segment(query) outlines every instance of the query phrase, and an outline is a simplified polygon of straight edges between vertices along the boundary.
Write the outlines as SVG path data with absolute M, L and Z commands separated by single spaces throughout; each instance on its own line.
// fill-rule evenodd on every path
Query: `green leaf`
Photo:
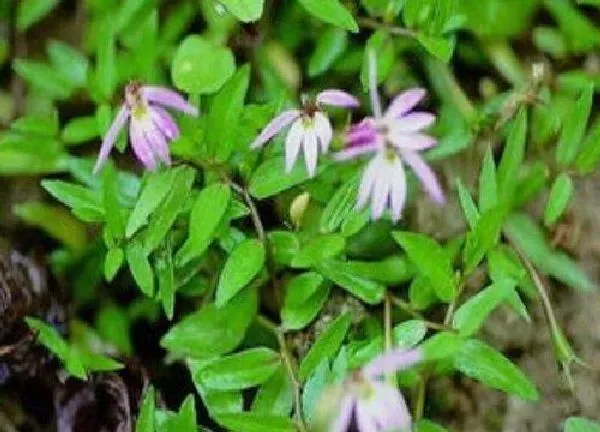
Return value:
M 309 377 L 304 386 L 302 397 L 302 406 L 304 413 L 304 417 L 309 424 L 313 424 L 318 410 L 318 404 L 324 391 L 327 387 L 331 374 L 328 362 L 325 357 L 319 364 L 314 373 Z
M 128 355 L 132 355 L 132 344 L 130 334 L 130 323 L 128 313 L 125 309 L 113 304 L 109 304 L 100 309 L 95 321 L 95 325 L 102 340 L 114 345 L 122 354 Z
M 56 199 L 70 208 L 75 215 L 80 219 L 87 222 L 98 221 L 104 220 L 105 211 L 100 197 L 96 192 L 82 186 L 58 180 L 42 180 L 41 186 Z
M 89 141 L 99 136 L 98 124 L 95 116 L 86 116 L 84 117 L 79 117 L 72 119 L 67 123 L 62 131 L 61 136 L 62 141 L 66 144 L 77 144 Z
M 456 290 L 456 283 L 452 269 L 452 265 L 448 256 L 444 251 L 433 239 L 418 233 L 400 232 L 393 232 L 393 237 L 403 248 L 417 269 L 431 284 L 440 300 L 448 302 L 454 298 Z
M 148 223 L 148 218 L 159 206 L 163 200 L 172 189 L 178 171 L 175 169 L 170 169 L 165 171 L 149 173 L 140 195 L 132 212 L 127 223 L 126 230 L 126 237 L 131 238 L 137 231 L 141 227 Z
M 234 349 L 242 340 L 248 327 L 255 315 L 257 307 L 257 290 L 249 286 L 223 307 L 218 309 L 214 304 L 206 305 L 200 310 L 184 318 L 171 328 L 161 341 L 162 346 L 177 355 L 198 358 L 208 358 L 224 354 Z
M 583 174 L 588 174 L 594 171 L 600 159 L 600 117 L 594 123 L 589 132 L 582 142 L 581 149 L 576 159 L 575 164 L 579 172 Z
M 158 255 L 155 266 L 158 281 L 159 295 L 163 308 L 168 319 L 171 320 L 173 317 L 176 287 L 175 282 L 174 268 L 172 254 L 172 246 L 170 241 L 167 241 L 164 250 Z
M 447 359 L 454 356 L 462 347 L 465 342 L 464 338 L 455 333 L 443 331 L 436 334 L 424 341 L 420 346 L 426 360 L 436 360 Z
M 263 267 L 265 262 L 265 252 L 264 245 L 259 241 L 255 239 L 246 239 L 239 244 L 231 253 L 226 261 L 218 283 L 215 302 L 217 307 L 221 307 L 233 298 L 236 294 L 253 280 Z
M 194 203 L 190 216 L 189 235 L 185 243 L 177 253 L 176 258 L 177 267 L 180 267 L 188 263 L 193 259 L 202 255 L 211 244 L 216 234 L 217 229 L 226 213 L 231 197 L 231 191 L 228 185 L 220 183 L 215 183 L 203 189 L 198 195 Z
M 165 198 L 154 211 L 143 237 L 145 250 L 149 253 L 159 247 L 168 233 L 175 221 L 177 217 L 184 209 L 189 197 L 195 176 L 195 171 L 189 167 L 183 166 L 175 169 L 175 178 L 171 189 Z
M 142 245 L 138 242 L 132 242 L 128 244 L 126 252 L 126 258 L 132 274 L 137 285 L 146 296 L 151 297 L 154 295 L 154 275 L 148 259 L 148 255 L 145 251 Z
M 279 354 L 272 350 L 264 347 L 250 349 L 231 355 L 220 358 L 201 369 L 196 377 L 202 384 L 211 389 L 220 390 L 234 390 L 250 388 L 261 384 L 268 380 L 281 365 L 281 360 Z
M 492 152 L 490 147 L 488 147 L 485 154 L 479 179 L 478 202 L 480 211 L 485 212 L 495 206 L 497 202 L 497 189 L 496 170 Z
M 297 235 L 295 233 L 284 231 L 273 231 L 268 233 L 268 244 L 270 247 L 270 253 L 274 261 L 279 264 L 289 266 L 294 256 L 296 256 L 300 249 L 300 242 Z
M 554 250 L 547 241 L 540 227 L 527 215 L 516 213 L 509 216 L 504 223 L 504 232 L 515 246 L 529 258 L 537 269 L 574 288 L 586 291 L 590 291 L 596 288 L 587 276 L 574 260 L 562 252 Z
M 593 99 L 594 87 L 591 83 L 583 92 L 567 113 L 563 122 L 563 126 L 561 134 L 556 150 L 556 162 L 561 166 L 568 166 L 573 162 L 579 150 L 582 139 L 584 135 L 591 110 Z
M 293 385 L 284 367 L 280 366 L 276 371 L 260 388 L 257 393 L 252 405 L 252 412 L 259 414 L 288 416 L 292 410 L 293 400 Z
M 398 347 L 407 348 L 412 348 L 422 341 L 427 332 L 427 327 L 424 321 L 418 320 L 407 320 L 395 326 L 392 331 L 394 343 Z
M 22 32 L 41 20 L 53 10 L 58 3 L 58 0 L 23 0 L 18 4 L 16 21 L 17 29 Z
M 292 330 L 302 328 L 315 318 L 327 299 L 329 294 L 329 286 L 323 286 L 323 277 L 316 273 L 308 272 L 297 276 L 288 282 L 285 287 L 285 294 L 284 305 L 281 311 L 282 324 L 284 328 Z
M 176 415 L 169 416 L 159 427 L 160 432 L 197 432 L 195 402 L 193 395 L 188 395 L 182 404 L 179 411 Z
M 197 379 L 201 370 L 209 364 L 215 361 L 217 358 L 205 359 L 199 360 L 187 359 L 188 366 L 195 386 L 202 399 L 204 404 L 209 412 L 211 418 L 215 419 L 218 414 L 223 413 L 241 412 L 243 409 L 243 401 L 241 391 L 224 391 L 209 389 L 203 383 Z
M 221 3 L 228 9 L 230 13 L 237 17 L 241 22 L 253 22 L 259 20 L 263 12 L 264 0 L 221 0 Z
M 235 72 L 235 62 L 232 52 L 228 48 L 219 46 L 205 38 L 197 35 L 191 35 L 181 42 L 174 56 L 171 69 L 172 79 L 177 88 L 188 93 L 210 94 L 219 90 Z
M 329 70 L 346 50 L 347 46 L 347 31 L 333 27 L 327 29 L 320 34 L 316 42 L 316 47 L 309 60 L 308 67 L 308 76 L 313 77 L 321 75 Z
M 459 331 L 460 335 L 465 336 L 470 336 L 477 332 L 484 323 L 489 314 L 495 310 L 508 296 L 513 288 L 514 284 L 513 280 L 506 280 L 491 285 L 470 298 L 454 313 L 452 326 Z
M 39 228 L 55 239 L 69 248 L 73 251 L 82 251 L 87 243 L 87 233 L 86 228 L 82 223 L 75 219 L 62 207 L 48 205 L 41 202 L 35 202 L 31 201 L 15 205 L 12 212 L 27 223 L 31 225 Z
M 413 266 L 405 256 L 394 255 L 380 261 L 348 261 L 344 263 L 344 268 L 348 269 L 351 273 L 364 277 L 376 282 L 380 282 L 384 284 L 391 285 L 399 284 L 408 281 L 414 277 L 414 270 Z
M 454 365 L 457 370 L 489 387 L 503 391 L 507 393 L 515 395 L 525 400 L 534 401 L 540 397 L 534 384 L 525 376 L 521 370 L 500 353 L 483 342 L 476 340 L 467 340 L 461 347 L 454 359 Z
M 155 410 L 155 391 L 153 387 L 149 386 L 145 392 L 141 405 L 138 417 L 136 421 L 135 432 L 155 432 L 154 418 Z
M 562 215 L 568 206 L 574 191 L 573 182 L 567 173 L 561 173 L 556 179 L 552 186 L 544 212 L 544 223 L 547 227 L 553 225 Z
M 356 33 L 360 30 L 351 13 L 341 4 L 339 0 L 299 0 L 299 3 L 312 15 L 322 21 Z
M 479 217 L 475 226 L 466 236 L 463 258 L 465 265 L 465 274 L 467 275 L 474 271 L 479 264 L 483 259 L 486 253 L 494 247 L 499 242 L 503 221 L 507 212 L 501 205 L 488 210 Z
M 479 212 L 469 192 L 462 182 L 460 178 L 456 182 L 457 188 L 458 190 L 460 203 L 464 214 L 468 224 L 471 229 L 475 227 L 477 222 L 479 218 Z
M 446 63 L 450 61 L 453 53 L 455 44 L 452 38 L 437 36 L 433 36 L 421 33 L 418 33 L 416 38 L 421 45 L 433 56 Z
M 47 51 L 51 61 L 56 70 L 60 72 L 63 77 L 71 82 L 78 87 L 82 87 L 86 85 L 88 76 L 89 62 L 85 55 L 64 42 L 52 40 L 47 47 Z
M 103 203 L 106 223 L 105 228 L 109 233 L 111 238 L 116 239 L 121 239 L 124 237 L 125 229 L 125 218 L 122 206 L 119 201 L 117 173 L 113 165 L 108 164 L 104 170 L 102 181 Z
M 234 148 L 235 142 L 238 137 L 238 131 L 231 126 L 238 123 L 244 107 L 244 101 L 249 84 L 250 74 L 250 65 L 244 65 L 228 81 L 214 98 L 211 105 L 208 117 L 208 125 L 206 133 L 206 140 L 208 148 L 208 153 L 218 162 L 223 162 L 227 160 Z
M 498 194 L 503 202 L 511 202 L 518 183 L 519 173 L 524 157 L 527 134 L 527 111 L 523 108 L 519 110 L 516 118 L 512 122 L 506 144 L 503 151 L 497 173 Z
M 364 277 L 360 269 L 357 269 L 350 263 L 334 260 L 327 260 L 317 265 L 316 270 L 327 278 L 357 297 L 369 304 L 378 304 L 383 298 L 386 287 L 381 284 Z
M 110 100 L 116 88 L 118 77 L 118 72 L 116 60 L 116 44 L 113 26 L 112 22 L 107 20 L 103 23 L 103 27 L 97 40 L 97 49 L 96 54 L 97 58 L 95 78 L 98 89 L 105 100 Z
M 29 115 L 19 118 L 11 123 L 10 129 L 28 135 L 38 135 L 51 138 L 54 137 L 58 134 L 59 126 L 58 112 L 53 109 L 51 115 L 47 115 L 43 116 L 39 115 Z
M 336 234 L 327 234 L 313 237 L 292 259 L 291 266 L 294 268 L 306 268 L 314 266 L 325 260 L 339 255 L 345 249 L 345 239 L 343 236 Z
M 21 59 L 16 59 L 13 63 L 13 67 L 15 71 L 20 77 L 39 90 L 50 97 L 59 100 L 63 100 L 69 98 L 73 89 L 72 84 L 64 78 L 56 70 L 45 64 L 29 60 Z
M 564 432 L 600 432 L 600 424 L 584 418 L 580 417 L 571 417 L 566 420 L 564 427 Z
M 56 329 L 40 319 L 32 317 L 28 317 L 24 319 L 29 327 L 37 332 L 37 340 L 61 360 L 64 361 L 68 360 L 70 348 L 66 342 L 58 332 Z
M 416 423 L 414 427 L 415 427 L 414 432 L 448 432 L 448 430 L 440 425 L 426 419 L 421 419 Z
M 116 247 L 108 249 L 105 259 L 104 266 L 104 275 L 107 282 L 111 282 L 122 265 L 124 260 L 125 256 L 123 249 Z
M 243 412 L 241 413 L 219 414 L 217 421 L 229 430 L 235 432 L 295 432 L 296 428 L 295 424 L 290 418 L 283 416 L 266 415 L 261 413 Z
M 283 159 L 278 156 L 264 161 L 254 172 L 251 177 L 249 185 L 249 191 L 252 196 L 258 199 L 262 199 L 270 197 L 290 188 L 307 180 L 308 176 L 304 164 L 296 163 L 290 173 L 285 173 Z M 322 169 L 323 164 L 319 165 Z M 317 173 L 321 172 L 318 168 Z
M 346 313 L 337 318 L 325 329 L 314 343 L 307 354 L 301 361 L 298 374 L 300 380 L 305 381 L 314 371 L 323 359 L 331 360 L 339 349 L 352 323 L 352 319 L 350 314 Z
M 338 229 L 344 221 L 352 212 L 355 206 L 357 190 L 358 190 L 358 176 L 354 176 L 341 186 L 328 202 L 321 215 L 320 222 L 320 231 L 323 233 L 330 233 Z

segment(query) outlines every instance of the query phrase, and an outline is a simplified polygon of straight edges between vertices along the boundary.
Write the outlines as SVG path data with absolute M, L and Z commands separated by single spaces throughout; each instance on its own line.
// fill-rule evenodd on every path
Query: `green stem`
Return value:
M 481 44 L 487 55 L 495 67 L 502 76 L 515 87 L 520 87 L 526 84 L 527 78 L 527 74 L 524 72 L 523 67 L 512 48 L 506 40 L 498 41 L 489 41 L 485 40 Z
M 297 424 L 300 431 L 305 432 L 308 430 L 306 425 L 302 416 L 301 387 L 301 384 L 297 378 L 295 365 L 292 357 L 287 347 L 284 331 L 266 317 L 259 315 L 257 318 L 257 322 L 270 331 L 276 336 L 280 350 L 281 356 L 288 376 L 293 386 L 294 401 L 294 410 Z
M 430 81 L 436 91 L 444 101 L 456 107 L 468 123 L 472 123 L 476 114 L 475 108 L 465 93 L 451 70 L 449 65 L 430 56 L 426 56 L 424 60 L 424 65 Z

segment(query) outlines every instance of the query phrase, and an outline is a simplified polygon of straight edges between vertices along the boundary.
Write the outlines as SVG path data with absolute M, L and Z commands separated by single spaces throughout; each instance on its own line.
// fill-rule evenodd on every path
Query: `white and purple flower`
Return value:
M 327 153 L 333 134 L 333 130 L 327 114 L 323 110 L 324 105 L 350 108 L 359 106 L 359 101 L 353 96 L 336 88 L 320 92 L 313 101 L 305 101 L 301 110 L 296 109 L 284 111 L 272 120 L 261 132 L 251 145 L 252 150 L 262 146 L 286 127 L 291 124 L 285 143 L 285 170 L 289 173 L 293 167 L 300 153 L 300 148 L 303 148 L 304 158 L 307 171 L 312 178 L 316 174 L 319 146 L 322 154 Z
M 371 215 L 373 220 L 381 217 L 386 208 L 390 208 L 393 221 L 397 221 L 401 218 L 406 198 L 406 176 L 403 164 L 409 165 L 433 200 L 439 203 L 444 203 L 444 196 L 435 174 L 418 153 L 435 145 L 437 141 L 422 131 L 434 123 L 436 117 L 428 112 L 412 110 L 423 99 L 426 93 L 424 89 L 418 88 L 409 89 L 395 97 L 385 113 L 383 115 L 376 88 L 374 66 L 370 66 L 371 82 L 370 92 L 375 116 L 366 118 L 352 127 L 346 135 L 347 148 L 335 155 L 338 160 L 345 160 L 368 154 L 375 154 L 363 173 L 356 207 L 361 210 L 371 199 Z
M 176 92 L 163 87 L 143 86 L 138 83 L 134 82 L 127 85 L 125 91 L 125 100 L 104 138 L 94 170 L 94 174 L 98 172 L 106 161 L 121 129 L 123 129 L 129 119 L 129 131 L 131 145 L 136 156 L 148 170 L 155 170 L 160 161 L 169 166 L 171 161 L 168 143 L 179 136 L 179 128 L 165 108 L 170 108 L 194 116 L 198 116 L 198 109 L 190 104 Z
M 381 355 L 350 376 L 342 385 L 342 395 L 339 400 L 337 414 L 329 429 L 333 432 L 346 432 L 354 423 L 359 432 L 410 431 L 412 420 L 405 401 L 399 389 L 387 381 L 385 376 L 410 367 L 421 361 L 423 357 L 421 351 L 417 349 L 407 351 L 398 349 Z

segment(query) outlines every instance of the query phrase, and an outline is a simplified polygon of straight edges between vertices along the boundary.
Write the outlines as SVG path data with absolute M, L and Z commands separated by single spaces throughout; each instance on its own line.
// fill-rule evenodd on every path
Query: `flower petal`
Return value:
M 426 128 L 432 125 L 435 121 L 436 117 L 434 114 L 426 112 L 412 112 L 391 121 L 393 128 L 398 131 L 411 132 L 415 132 Z
M 356 403 L 356 400 L 352 397 L 346 394 L 342 399 L 339 405 L 339 413 L 333 424 L 331 428 L 331 432 L 345 432 L 349 429 L 352 418 L 352 414 Z
M 130 110 L 124 105 L 122 105 L 109 129 L 105 135 L 103 140 L 96 164 L 93 171 L 95 175 L 101 168 L 107 159 L 117 138 L 119 133 L 123 128 L 130 114 Z
M 193 116 L 198 116 L 198 109 L 194 106 L 190 104 L 178 93 L 163 87 L 149 86 L 145 86 L 141 88 L 142 96 L 150 102 L 158 104 L 175 109 L 177 110 Z
M 406 199 L 406 177 L 403 166 L 399 158 L 398 158 L 391 168 L 392 172 L 391 195 L 391 204 L 392 218 L 394 222 L 398 221 L 401 217 Z
M 380 168 L 380 164 L 377 156 L 375 156 L 368 164 L 362 176 L 356 205 L 356 209 L 359 210 L 363 208 L 366 204 L 371 194 L 373 187 L 375 183 L 376 177 Z
M 282 130 L 283 128 L 287 126 L 299 117 L 301 113 L 297 110 L 288 110 L 280 114 L 276 117 L 263 129 L 259 135 L 253 142 L 250 146 L 253 149 L 259 148 Z
M 371 379 L 388 373 L 393 373 L 397 371 L 406 369 L 422 360 L 423 356 L 422 352 L 418 349 L 407 350 L 401 349 L 396 349 L 380 355 L 363 367 L 362 372 Z
M 308 173 L 310 177 L 314 177 L 316 173 L 317 164 L 318 156 L 318 145 L 317 136 L 314 128 L 310 127 L 305 129 L 303 146 L 305 162 Z
M 151 107 L 151 112 L 153 120 L 156 125 L 169 140 L 173 140 L 179 137 L 180 132 L 177 125 L 167 111 L 162 108 L 158 106 Z
M 360 399 L 356 405 L 356 419 L 357 425 L 359 432 L 378 432 L 377 424 L 374 417 L 373 409 L 370 409 L 369 403 L 365 403 Z
M 323 154 L 328 152 L 329 146 L 333 136 L 333 130 L 330 122 L 328 118 L 324 114 L 320 112 L 316 112 L 314 118 L 314 128 Z
M 403 115 L 409 111 L 423 99 L 426 93 L 426 90 L 421 88 L 414 88 L 405 91 L 393 99 L 386 112 L 385 117 L 389 119 L 397 118 Z
M 380 164 L 379 172 L 377 173 L 372 195 L 372 199 L 371 216 L 373 220 L 379 219 L 382 215 L 387 205 L 392 181 L 392 177 L 390 177 L 389 165 L 390 163 L 381 156 L 383 161 Z
M 298 156 L 299 152 L 304 136 L 305 131 L 302 119 L 298 119 L 291 127 L 286 137 L 285 146 L 285 169 L 288 174 L 292 169 Z
M 144 135 L 150 145 L 150 148 L 154 154 L 160 160 L 167 165 L 171 165 L 171 160 L 170 153 L 168 145 L 166 138 L 163 133 L 153 122 L 149 121 L 149 124 L 145 127 L 144 131 Z
M 407 133 L 403 131 L 397 131 L 392 128 L 387 135 L 388 140 L 399 150 L 423 150 L 434 146 L 438 143 L 436 139 L 428 135 L 416 133 Z
M 338 89 L 328 89 L 319 93 L 316 98 L 316 103 L 333 106 L 348 107 L 357 107 L 360 105 L 360 101 L 355 97 L 348 93 Z
M 130 132 L 131 146 L 136 156 L 148 170 L 153 170 L 156 168 L 157 164 L 150 146 L 150 144 L 145 136 L 142 127 L 138 121 L 132 121 L 130 125 Z
M 381 431 L 409 431 L 412 420 L 407 408 L 406 403 L 399 389 L 386 383 L 373 383 L 374 391 L 376 394 L 375 400 L 371 403 L 373 410 L 376 410 L 376 419 Z
M 363 146 L 349 147 L 341 151 L 334 154 L 334 158 L 339 161 L 349 160 L 366 154 L 375 152 L 379 150 L 379 146 L 375 145 L 361 145 Z
M 445 204 L 445 198 L 442 190 L 435 173 L 417 153 L 412 151 L 401 151 L 401 157 L 411 168 L 433 200 L 441 204 Z

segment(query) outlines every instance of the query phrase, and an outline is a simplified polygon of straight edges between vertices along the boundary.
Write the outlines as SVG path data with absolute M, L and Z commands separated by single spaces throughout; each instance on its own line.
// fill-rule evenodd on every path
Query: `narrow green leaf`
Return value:
M 524 157 L 527 134 L 527 112 L 523 107 L 518 113 L 511 125 L 510 130 L 498 169 L 497 173 L 498 187 L 498 193 L 503 202 L 511 202 L 518 183 L 519 173 Z
M 105 210 L 101 198 L 98 193 L 82 186 L 58 180 L 42 180 L 41 184 L 44 189 L 59 201 L 69 207 L 73 212 L 77 216 L 84 221 L 88 222 L 104 220 Z
M 334 260 L 327 260 L 317 265 L 316 270 L 325 277 L 367 303 L 374 304 L 381 302 L 385 293 L 386 286 L 371 280 L 364 277 L 359 269 L 354 268 L 351 263 Z
M 69 98 L 73 89 L 73 85 L 59 74 L 56 70 L 45 64 L 25 59 L 16 59 L 13 63 L 13 67 L 16 73 L 23 79 L 48 96 L 58 100 L 63 100 Z
M 349 329 L 352 322 L 351 315 L 347 313 L 340 316 L 327 327 L 314 343 L 309 351 L 300 363 L 299 374 L 299 378 L 302 382 L 309 377 L 323 359 L 332 359 L 339 349 Z
M 496 170 L 492 152 L 490 147 L 488 147 L 485 154 L 479 178 L 479 182 L 478 199 L 479 209 L 481 212 L 485 212 L 495 206 L 497 202 L 498 189 L 497 188 Z
M 105 100 L 110 100 L 116 88 L 118 77 L 118 73 L 116 61 L 116 44 L 112 22 L 106 21 L 103 25 L 101 36 L 97 40 L 97 50 L 96 54 L 97 58 L 95 78 L 98 89 Z
M 565 211 L 573 194 L 574 190 L 573 182 L 567 173 L 561 173 L 556 179 L 552 186 L 544 212 L 544 223 L 547 227 L 553 225 L 562 215 Z
M 221 0 L 222 4 L 228 9 L 230 13 L 237 17 L 241 22 L 253 22 L 259 20 L 263 12 L 264 0 Z
M 17 16 L 16 20 L 17 28 L 21 33 L 42 19 L 53 10 L 58 3 L 58 0 L 22 0 L 17 7 Z
M 345 247 L 345 239 L 343 236 L 336 234 L 328 234 L 314 237 L 296 254 L 292 260 L 291 265 L 294 268 L 307 268 L 315 265 L 327 259 L 335 257 L 341 253 Z
M 292 409 L 293 401 L 293 386 L 288 374 L 284 367 L 280 366 L 276 371 L 260 388 L 257 393 L 252 405 L 252 412 L 259 414 L 289 416 Z
M 83 87 L 87 82 L 89 65 L 89 61 L 85 55 L 64 42 L 53 40 L 47 45 L 47 52 L 54 67 L 61 73 L 63 77 L 71 82 L 78 87 Z
M 136 423 L 135 432 L 155 432 L 154 418 L 155 412 L 155 391 L 153 387 L 149 386 L 145 392 L 144 395 Z
M 112 281 L 114 277 L 122 265 L 125 257 L 123 249 L 116 247 L 109 249 L 106 255 L 104 265 L 104 274 L 105 278 L 108 282 Z
M 433 36 L 421 33 L 418 33 L 416 38 L 421 45 L 433 56 L 446 63 L 450 61 L 453 53 L 455 44 L 452 38 L 437 36 Z
M 158 295 L 161 301 L 163 308 L 168 319 L 171 320 L 173 317 L 175 298 L 175 292 L 176 288 L 175 284 L 174 267 L 172 255 L 172 249 L 171 242 L 167 240 L 165 248 L 159 256 L 156 261 L 155 269 L 157 274 L 159 294 Z
M 297 163 L 293 168 L 290 173 L 286 173 L 284 169 L 284 163 L 282 157 L 276 157 L 266 160 L 255 170 L 251 177 L 249 185 L 249 191 L 251 195 L 258 199 L 264 199 L 279 193 L 305 181 L 308 179 L 308 174 L 303 164 Z M 323 163 L 319 166 L 323 169 Z
M 392 331 L 394 342 L 397 347 L 407 348 L 412 348 L 422 341 L 427 332 L 427 327 L 424 321 L 418 320 L 408 320 L 394 326 Z
M 316 47 L 309 60 L 308 67 L 308 76 L 313 77 L 321 75 L 329 70 L 344 52 L 347 46 L 347 32 L 343 29 L 332 27 L 324 31 L 318 38 L 316 42 Z
M 319 364 L 314 372 L 307 380 L 304 386 L 304 390 L 302 396 L 302 406 L 304 413 L 304 417 L 310 425 L 314 423 L 318 409 L 318 404 L 321 399 L 323 393 L 327 387 L 331 374 L 328 361 L 325 357 Z
M 87 116 L 83 117 L 78 117 L 71 120 L 66 124 L 61 134 L 62 141 L 66 144 L 77 144 L 89 141 L 99 136 L 98 124 L 95 116 Z
M 336 230 L 354 209 L 356 200 L 356 195 L 358 188 L 358 177 L 354 176 L 340 187 L 336 193 L 331 198 L 328 202 L 321 215 L 320 222 L 320 231 L 323 233 L 330 233 Z
M 189 395 L 185 399 L 176 415 L 169 416 L 164 422 L 160 424 L 159 429 L 162 432 L 197 432 L 196 417 L 195 400 L 193 395 Z
M 244 65 L 228 81 L 214 98 L 211 105 L 208 117 L 208 125 L 206 135 L 206 140 L 209 155 L 219 162 L 223 162 L 227 160 L 232 152 L 238 133 L 232 125 L 237 124 L 242 113 L 244 101 L 249 84 L 250 74 L 250 65 Z
M 476 340 L 469 340 L 462 344 L 460 350 L 454 358 L 454 365 L 457 370 L 489 387 L 494 388 L 519 397 L 525 400 L 535 401 L 540 397 L 534 384 L 525 376 L 521 370 L 500 353 L 483 342 Z
M 246 239 L 239 244 L 231 253 L 226 261 L 218 283 L 215 302 L 217 307 L 221 307 L 229 301 L 242 289 L 252 281 L 264 266 L 265 260 L 265 252 L 264 245 L 259 241 L 255 239 Z
M 176 355 L 197 358 L 208 358 L 224 354 L 232 350 L 242 341 L 247 328 L 254 318 L 257 308 L 257 290 L 249 286 L 223 307 L 218 309 L 214 304 L 206 305 L 200 310 L 184 318 L 171 328 L 161 341 L 161 345 Z
M 563 122 L 563 126 L 561 134 L 556 150 L 556 162 L 561 166 L 568 166 L 573 162 L 579 150 L 582 139 L 584 135 L 591 110 L 593 99 L 594 87 L 591 83 L 583 92 L 567 113 Z
M 448 430 L 442 426 L 426 419 L 420 419 L 415 425 L 415 432 L 448 432 Z
M 483 259 L 486 253 L 494 247 L 499 242 L 502 225 L 506 212 L 502 206 L 497 206 L 483 213 L 478 220 L 474 229 L 468 233 L 466 238 L 463 256 L 463 260 L 465 264 L 465 274 L 471 274 Z
M 479 218 L 479 212 L 471 196 L 471 195 L 462 182 L 460 178 L 456 182 L 459 195 L 459 198 L 462 209 L 468 224 L 471 229 L 475 227 L 477 222 Z
M 579 172 L 583 174 L 588 174 L 594 171 L 600 159 L 600 117 L 594 123 L 590 130 L 584 139 L 581 146 L 581 150 L 578 155 L 575 164 Z
M 441 247 L 432 239 L 421 234 L 405 232 L 394 232 L 393 237 L 403 248 L 419 272 L 425 276 L 431 284 L 440 300 L 448 302 L 454 298 L 456 290 L 456 282 L 454 276 L 450 259 Z
M 345 29 L 357 33 L 359 28 L 351 13 L 341 4 L 339 0 L 299 0 L 299 3 L 312 15 L 322 21 Z
M 196 199 L 190 215 L 189 237 L 176 255 L 176 262 L 178 267 L 185 265 L 193 259 L 202 255 L 213 241 L 217 229 L 223 218 L 226 213 L 231 197 L 231 191 L 228 185 L 220 183 L 215 183 L 202 190 Z
M 217 420 L 222 425 L 232 432 L 295 432 L 296 428 L 295 424 L 289 417 L 283 416 L 266 415 L 261 413 L 244 412 L 242 413 L 219 414 Z
M 152 297 L 154 293 L 154 274 L 149 262 L 148 257 L 142 245 L 137 242 L 132 242 L 127 245 L 126 257 L 132 274 L 137 285 L 146 296 Z

